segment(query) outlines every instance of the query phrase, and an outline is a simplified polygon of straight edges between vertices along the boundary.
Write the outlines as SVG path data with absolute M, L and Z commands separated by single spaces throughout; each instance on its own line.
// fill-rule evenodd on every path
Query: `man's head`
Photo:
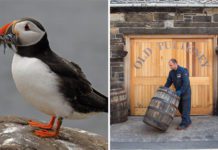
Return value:
M 169 67 L 173 70 L 177 70 L 178 67 L 177 60 L 173 58 L 169 60 Z

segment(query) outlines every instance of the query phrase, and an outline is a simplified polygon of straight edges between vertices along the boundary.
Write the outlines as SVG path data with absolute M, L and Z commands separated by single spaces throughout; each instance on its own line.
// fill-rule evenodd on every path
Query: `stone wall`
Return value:
M 181 8 L 161 8 L 159 9 L 155 8 L 151 9 L 143 8 L 111 8 L 111 17 L 110 15 L 111 21 L 111 40 L 116 40 L 121 42 L 122 36 L 124 34 L 182 34 L 209 34 L 218 33 L 218 8 L 191 8 L 187 9 Z

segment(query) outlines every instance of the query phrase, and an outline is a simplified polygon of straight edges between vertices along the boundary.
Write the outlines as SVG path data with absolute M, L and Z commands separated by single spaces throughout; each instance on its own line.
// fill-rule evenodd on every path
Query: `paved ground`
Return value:
M 159 131 L 148 126 L 142 122 L 142 117 L 129 117 L 127 122 L 118 124 L 113 124 L 111 127 L 111 148 L 114 149 L 176 149 L 199 148 L 218 149 L 218 117 L 214 116 L 192 116 L 192 125 L 186 130 L 179 131 L 175 129 L 180 122 L 180 117 L 176 117 L 173 121 L 170 127 L 167 131 L 163 133 Z

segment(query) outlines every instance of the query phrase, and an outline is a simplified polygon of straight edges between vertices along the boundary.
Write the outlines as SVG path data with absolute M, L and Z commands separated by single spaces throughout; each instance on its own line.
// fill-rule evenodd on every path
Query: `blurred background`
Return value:
M 51 49 L 59 55 L 80 65 L 80 66 L 95 89 L 99 90 L 103 94 L 107 95 L 108 68 L 107 63 L 108 59 L 107 40 L 108 35 L 107 30 L 107 0 L 31 0 L 0 0 L 0 26 L 1 26 L 14 20 L 26 17 L 32 17 L 42 23 L 47 32 Z M 43 121 L 49 121 L 49 116 L 45 115 L 38 111 L 33 107 L 27 104 L 18 92 L 13 81 L 11 73 L 11 64 L 13 55 L 13 51 L 7 50 L 5 56 L 3 52 L 3 47 L 0 47 L 0 115 L 14 115 L 21 116 Z M 107 114 L 103 113 L 84 120 L 69 120 L 65 119 L 63 125 L 69 127 L 78 128 L 103 135 L 107 138 Z

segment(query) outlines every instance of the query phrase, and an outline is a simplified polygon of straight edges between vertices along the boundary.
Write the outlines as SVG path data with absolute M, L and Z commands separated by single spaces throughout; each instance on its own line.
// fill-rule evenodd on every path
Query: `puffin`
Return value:
M 13 79 L 17 89 L 24 99 L 35 108 L 52 117 L 48 123 L 44 123 L 31 120 L 27 121 L 29 125 L 37 128 L 33 133 L 38 136 L 44 138 L 54 137 L 58 136 L 64 118 L 73 119 L 84 119 L 92 115 L 99 113 L 108 113 L 108 98 L 93 88 L 91 83 L 88 80 L 79 65 L 71 61 L 65 59 L 59 56 L 50 48 L 46 30 L 45 29 L 40 22 L 32 18 L 20 18 L 22 19 L 15 20 L 3 26 L 0 30 L 1 43 L 8 44 L 8 45 L 12 44 L 14 53 L 11 70 Z M 56 121 L 56 126 L 54 125 Z

